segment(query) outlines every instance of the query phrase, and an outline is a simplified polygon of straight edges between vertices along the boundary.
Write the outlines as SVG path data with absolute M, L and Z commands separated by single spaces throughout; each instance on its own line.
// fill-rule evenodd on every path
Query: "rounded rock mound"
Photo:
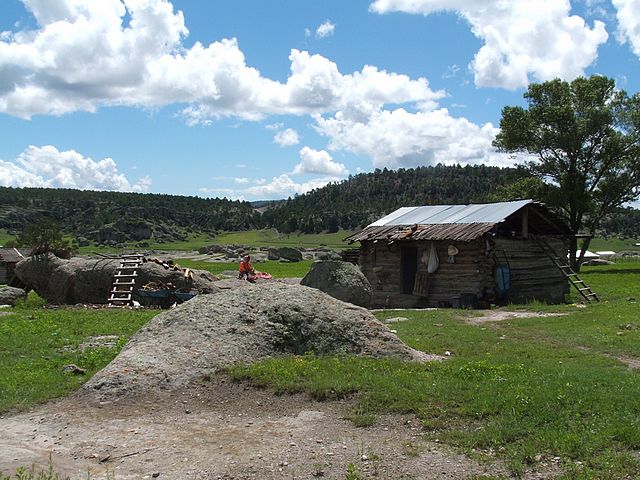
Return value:
M 211 373 L 239 362 L 246 363 L 269 357 L 310 353 L 321 355 L 348 354 L 398 358 L 409 361 L 428 361 L 440 358 L 410 348 L 367 310 L 335 299 L 315 289 L 302 286 L 275 282 L 253 285 L 245 282 L 244 286 L 198 297 L 154 318 L 133 337 L 116 358 L 85 385 L 85 391 L 97 391 L 100 396 L 122 395 L 137 395 L 156 390 L 178 388 Z
M 369 281 L 357 266 L 351 263 L 338 260 L 323 260 L 314 262 L 306 276 L 301 280 L 301 284 L 310 287 L 316 288 L 340 300 L 364 307 L 368 307 L 371 303 L 372 297 L 372 288 Z
M 50 304 L 75 304 L 80 303 L 103 304 L 107 301 L 114 274 L 117 272 L 120 260 L 73 257 L 69 260 L 62 259 L 50 254 L 29 257 L 16 265 L 16 274 L 22 282 L 34 290 Z M 136 283 L 138 289 L 150 282 L 172 283 L 176 288 L 193 288 L 202 293 L 210 293 L 216 290 L 215 279 L 209 272 L 194 270 L 193 278 L 186 278 L 181 271 L 168 270 L 153 262 L 146 262 L 139 268 Z

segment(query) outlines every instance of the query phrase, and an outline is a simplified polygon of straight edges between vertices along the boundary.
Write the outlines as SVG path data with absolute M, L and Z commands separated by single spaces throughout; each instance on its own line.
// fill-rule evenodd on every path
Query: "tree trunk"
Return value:
M 574 234 L 570 237 L 569 248 L 569 264 L 574 272 L 579 272 L 579 264 L 576 257 L 577 247 L 577 238 Z

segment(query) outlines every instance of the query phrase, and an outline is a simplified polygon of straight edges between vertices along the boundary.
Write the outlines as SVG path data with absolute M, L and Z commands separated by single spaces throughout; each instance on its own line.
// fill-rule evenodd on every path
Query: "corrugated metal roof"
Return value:
M 533 203 L 531 199 L 509 202 L 502 202 L 486 204 L 452 205 L 408 207 L 403 207 L 371 224 L 367 227 L 414 225 L 460 224 L 483 223 L 499 223 L 528 204 Z
M 529 200 L 485 204 L 424 206 L 416 207 L 403 207 L 371 224 L 363 230 L 345 238 L 350 242 L 373 240 L 446 240 L 471 241 L 492 230 L 495 225 L 504 221 L 510 216 L 529 204 L 541 205 Z
M 7 263 L 16 263 L 24 259 L 23 255 L 18 249 L 14 248 L 0 248 L 0 260 Z
M 354 234 L 346 239 L 350 242 L 373 240 L 385 240 L 389 241 L 404 240 L 440 240 L 463 241 L 471 241 L 490 231 L 496 225 L 493 223 L 476 223 L 472 224 L 446 224 L 424 225 L 416 225 L 412 227 L 391 225 L 391 226 L 368 227 L 360 232 Z

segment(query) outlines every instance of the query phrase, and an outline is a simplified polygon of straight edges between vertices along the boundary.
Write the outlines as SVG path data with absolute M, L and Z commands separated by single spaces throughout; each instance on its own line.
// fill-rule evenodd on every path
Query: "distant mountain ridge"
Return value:
M 528 175 L 523 168 L 505 168 L 485 166 L 436 166 L 391 170 L 385 169 L 351 176 L 345 180 L 284 200 L 250 202 L 169 195 L 71 190 L 67 189 L 0 187 L 0 227 L 11 232 L 19 232 L 28 224 L 44 216 L 55 219 L 66 234 L 74 236 L 82 245 L 91 243 L 111 245 L 152 240 L 160 243 L 186 239 L 189 234 L 247 230 L 262 228 L 275 228 L 284 233 L 299 231 L 313 233 L 358 229 L 402 206 L 437 204 L 466 204 L 509 199 L 500 197 L 501 189 Z M 622 210 L 606 220 L 606 234 L 640 235 L 640 210 Z

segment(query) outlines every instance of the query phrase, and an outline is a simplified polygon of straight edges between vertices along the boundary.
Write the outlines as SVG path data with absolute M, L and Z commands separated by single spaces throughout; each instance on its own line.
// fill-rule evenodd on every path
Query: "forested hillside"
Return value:
M 412 206 L 434 204 L 461 204 L 489 201 L 490 196 L 498 186 L 509 184 L 527 174 L 520 169 L 479 166 L 448 166 L 439 165 L 432 167 L 423 167 L 412 169 L 382 170 L 356 175 L 341 183 L 334 183 L 287 201 L 263 213 L 263 222 L 285 232 L 300 230 L 306 233 L 360 228 L 402 206 Z
M 36 221 L 43 216 L 54 219 L 65 233 L 103 244 L 115 244 L 131 241 L 143 241 L 152 237 L 157 241 L 171 241 L 184 239 L 188 233 L 211 232 L 218 230 L 244 230 L 259 227 L 260 216 L 248 202 L 167 195 L 32 188 L 0 188 L 0 228 L 19 232 L 28 224 Z
M 306 233 L 357 229 L 402 206 L 437 204 L 461 204 L 522 198 L 532 193 L 520 192 L 512 183 L 528 175 L 524 169 L 477 166 L 438 166 L 411 169 L 383 170 L 355 175 L 346 180 L 283 201 L 271 202 L 248 202 L 167 195 L 29 188 L 0 188 L 0 228 L 16 233 L 43 216 L 54 219 L 66 234 L 71 235 L 82 244 L 92 243 L 110 245 L 153 240 L 159 243 L 185 239 L 190 233 L 213 233 L 217 231 L 236 231 L 260 228 L 275 228 L 284 233 L 299 231 Z M 632 237 L 640 237 L 640 210 L 621 209 L 603 222 L 602 234 Z

